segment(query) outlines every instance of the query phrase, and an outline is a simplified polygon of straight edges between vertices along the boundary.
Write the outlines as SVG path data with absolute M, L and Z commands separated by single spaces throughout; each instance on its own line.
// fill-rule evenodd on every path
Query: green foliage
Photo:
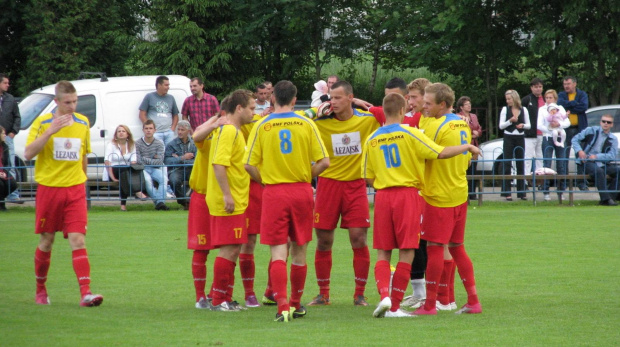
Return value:
M 96 308 L 78 308 L 79 291 L 71 263 L 70 248 L 60 233 L 56 237 L 47 284 L 52 306 L 34 305 L 33 253 L 39 238 L 33 234 L 34 209 L 9 206 L 9 212 L 0 214 L 0 270 L 0 334 L 3 346 L 65 346 L 78 344 L 92 346 L 268 346 L 276 344 L 299 345 L 380 346 L 433 345 L 516 346 L 521 345 L 560 346 L 565 345 L 610 346 L 619 341 L 617 308 L 620 304 L 618 290 L 620 258 L 613 256 L 618 248 L 617 221 L 609 217 L 610 209 L 596 206 L 566 207 L 538 207 L 488 202 L 482 207 L 468 210 L 466 246 L 474 265 L 477 288 L 484 312 L 474 316 L 460 316 L 441 311 L 438 316 L 407 319 L 374 319 L 371 314 L 379 300 L 371 270 L 366 292 L 371 307 L 353 307 L 352 300 L 354 285 L 351 261 L 352 254 L 346 230 L 336 230 L 331 288 L 332 305 L 325 307 L 308 307 L 308 316 L 283 325 L 273 322 L 275 308 L 266 306 L 228 314 L 195 309 L 191 267 L 191 251 L 186 249 L 187 211 L 164 212 L 142 209 L 130 202 L 129 212 L 121 213 L 117 207 L 96 207 L 90 213 L 87 240 L 93 290 L 104 295 L 103 305 Z M 269 252 L 266 246 L 257 244 L 255 290 L 260 296 L 265 286 Z M 313 256 L 316 245 L 314 240 L 308 247 L 308 276 L 302 301 L 306 304 L 318 291 L 313 266 Z M 455 283 L 456 302 L 461 306 L 467 298 L 458 277 Z M 213 251 L 208 255 L 207 288 L 211 282 L 213 261 L 218 251 Z M 243 288 L 236 269 L 237 280 L 234 297 L 243 300 Z M 596 292 L 597 300 L 575 300 L 588 297 Z M 371 250 L 371 267 L 376 260 L 376 252 Z M 584 248 L 584 230 L 590 236 Z

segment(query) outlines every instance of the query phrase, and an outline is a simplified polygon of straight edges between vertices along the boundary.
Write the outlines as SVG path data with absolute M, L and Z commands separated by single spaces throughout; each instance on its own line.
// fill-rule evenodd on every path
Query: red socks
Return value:
M 450 289 L 450 278 L 453 272 L 454 268 L 454 262 L 451 258 L 451 260 L 444 260 L 442 273 L 438 288 L 437 296 L 437 300 L 442 304 L 447 306 L 451 302 L 449 297 Z
M 45 283 L 47 279 L 47 276 L 50 265 L 51 252 L 46 252 L 42 251 L 37 247 L 35 251 L 35 256 L 34 260 L 35 266 L 36 289 L 36 293 L 46 290 Z
M 320 294 L 326 297 L 329 297 L 330 285 L 330 276 L 332 265 L 332 251 L 322 251 L 316 250 L 315 255 L 315 269 L 317 281 L 320 290 Z
M 300 303 L 302 295 L 304 290 L 307 273 L 307 265 L 299 266 L 300 265 L 291 264 L 290 278 L 291 282 L 291 296 L 289 306 L 297 309 L 300 307 Z
M 91 293 L 89 283 L 90 285 L 90 267 L 86 249 L 80 249 L 72 251 L 72 257 L 73 267 L 79 283 L 81 295 L 82 297 L 86 295 Z
M 438 288 L 438 284 L 441 278 L 444 263 L 443 256 L 444 249 L 443 246 L 427 245 L 427 258 L 426 281 L 426 301 L 424 306 L 426 310 L 431 310 L 435 309 Z
M 281 260 L 275 260 L 277 261 L 272 261 L 270 273 L 272 284 L 272 288 L 274 293 L 274 297 L 277 303 L 278 307 L 278 314 L 284 311 L 288 311 L 290 307 L 287 300 L 287 266 L 285 261 Z
M 363 296 L 365 291 L 365 287 L 367 282 L 370 264 L 370 257 L 369 250 L 367 246 L 360 248 L 353 248 L 353 265 L 355 277 L 355 292 L 354 297 Z
M 450 279 L 448 284 L 449 294 L 449 299 L 450 303 L 451 303 L 455 302 L 454 283 L 455 278 L 456 266 L 455 262 L 453 260 L 450 273 Z
M 464 245 L 461 245 L 457 247 L 450 247 L 449 250 L 453 258 L 464 286 L 466 290 L 468 297 L 468 305 L 474 305 L 478 303 L 478 299 L 475 284 L 473 265 L 470 259 L 465 250 Z
M 267 284 L 264 295 L 265 297 L 270 298 L 273 296 L 273 291 L 270 273 L 271 269 L 272 262 L 271 259 L 269 261 L 267 277 Z
M 241 276 L 243 285 L 245 292 L 245 296 L 246 300 L 249 296 L 255 295 L 254 290 L 255 269 L 254 254 L 245 254 L 241 253 L 239 256 L 239 263 Z
M 213 279 L 212 292 L 213 296 L 212 301 L 213 306 L 218 306 L 227 299 L 229 287 L 230 279 L 231 272 L 234 272 L 235 263 L 221 257 L 216 257 L 214 264 Z
M 196 301 L 205 296 L 206 272 L 207 272 L 206 265 L 208 251 L 204 250 L 194 250 L 192 260 L 192 273 L 194 282 L 196 297 Z
M 402 301 L 410 279 L 411 264 L 409 263 L 399 262 L 396 267 L 392 280 L 392 285 L 391 298 L 392 304 L 391 311 L 394 312 L 400 308 L 400 304 Z
M 390 284 L 391 272 L 389 261 L 381 260 L 376 262 L 374 270 L 376 283 L 379 294 L 382 300 L 385 298 L 390 296 L 390 292 L 389 288 Z

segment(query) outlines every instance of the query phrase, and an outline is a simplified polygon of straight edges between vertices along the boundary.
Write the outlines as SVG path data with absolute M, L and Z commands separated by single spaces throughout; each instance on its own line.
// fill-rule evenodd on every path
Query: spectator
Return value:
M 136 141 L 137 162 L 146 166 L 143 171 L 147 193 L 153 200 L 156 210 L 169 210 L 169 207 L 165 204 L 166 192 L 163 168 L 160 166 L 164 164 L 164 146 L 163 142 L 154 137 L 155 129 L 155 122 L 150 119 L 144 122 L 143 127 L 144 137 Z M 159 184 L 157 188 L 153 187 L 155 183 Z
M 502 108 L 499 121 L 499 128 L 504 131 L 503 152 L 503 175 L 511 175 L 511 161 L 515 158 L 515 163 L 517 175 L 524 175 L 524 150 L 525 146 L 524 131 L 531 128 L 528 111 L 527 109 L 521 106 L 521 100 L 518 93 L 514 90 L 508 90 L 505 94 L 507 106 Z M 509 178 L 502 181 L 502 196 L 506 197 L 506 201 L 512 201 L 510 182 Z M 517 197 L 523 200 L 527 200 L 525 190 L 525 179 L 517 179 Z
M 8 166 L 13 167 L 15 164 L 15 152 L 13 139 L 20 129 L 21 123 L 21 118 L 19 109 L 14 97 L 7 92 L 10 86 L 8 76 L 4 74 L 0 73 L 0 125 L 5 129 L 6 135 L 4 142 L 8 148 L 9 154 L 7 158 Z M 14 190 L 6 199 L 7 202 L 22 204 L 25 202 L 19 199 L 19 190 Z M 10 173 L 12 177 L 17 178 L 16 176 L 17 172 L 13 169 Z
M 10 163 L 9 148 L 5 141 L 6 137 L 6 133 L 4 128 L 0 125 L 0 211 L 6 211 L 5 200 L 10 193 L 16 189 L 15 179 L 7 169 L 4 169 L 11 166 Z
M 571 145 L 572 139 L 576 134 L 584 129 L 588 126 L 587 117 L 585 112 L 588 108 L 588 96 L 584 91 L 577 89 L 577 79 L 572 76 L 565 76 L 563 80 L 563 86 L 564 90 L 558 94 L 558 99 L 557 104 L 563 106 L 569 116 L 570 126 L 565 130 L 567 135 L 565 145 L 568 149 Z M 578 185 L 581 190 L 587 189 L 585 182 L 581 182 Z M 569 159 L 570 153 L 570 149 L 564 152 L 566 159 Z M 578 166 L 578 170 L 584 167 L 582 166 Z
M 324 101 L 320 99 L 322 96 L 328 94 L 328 89 L 327 84 L 324 80 L 320 80 L 314 84 L 315 90 L 312 94 L 311 98 L 312 102 L 311 103 L 311 107 L 317 107 Z
M 148 118 L 153 121 L 156 128 L 154 137 L 166 145 L 174 139 L 174 133 L 178 119 L 178 110 L 175 99 L 172 95 L 168 94 L 170 83 L 168 77 L 164 76 L 159 76 L 156 80 L 156 92 L 146 94 L 139 108 L 139 116 L 142 123 L 146 122 Z
M 558 96 L 555 90 L 551 89 L 546 91 L 544 95 L 546 103 L 538 111 L 538 124 L 537 128 L 543 133 L 543 141 L 542 145 L 543 151 L 543 166 L 546 168 L 551 168 L 552 161 L 555 153 L 555 158 L 561 159 L 556 161 L 556 170 L 559 175 L 567 175 L 567 161 L 564 160 L 566 151 L 570 151 L 570 148 L 566 148 L 558 146 L 554 143 L 550 127 L 559 127 L 566 128 L 570 126 L 570 121 L 567 119 L 559 123 L 550 123 L 547 118 L 548 114 L 547 107 L 557 102 Z M 544 180 L 542 189 L 544 194 L 544 200 L 550 201 L 549 188 L 550 185 L 549 180 Z M 562 192 L 565 188 L 566 180 L 559 180 L 557 188 L 558 194 L 558 200 L 562 199 Z M 563 106 L 558 106 L 561 112 L 565 112 Z
M 332 89 L 332 87 L 335 83 L 340 81 L 339 77 L 336 75 L 330 75 L 329 77 L 328 75 L 327 84 L 328 90 L 331 91 Z
M 268 87 L 264 84 L 259 84 L 256 89 L 256 99 L 255 101 L 256 107 L 254 112 L 257 114 L 265 115 L 268 111 L 271 105 L 270 101 L 269 103 L 271 93 L 269 91 Z
M 135 194 L 136 198 L 143 199 L 147 197 L 141 192 L 142 174 L 142 170 L 135 170 L 131 168 L 131 164 L 137 164 L 137 157 L 134 139 L 129 127 L 125 125 L 119 125 L 115 131 L 114 137 L 111 142 L 107 145 L 105 164 L 107 168 L 110 179 L 115 182 L 119 182 L 120 187 L 121 207 L 121 211 L 126 211 L 126 205 L 127 197 Z
M 471 144 L 478 147 L 479 143 L 478 139 L 482 133 L 482 129 L 477 117 L 475 114 L 471 113 L 471 99 L 467 96 L 463 96 L 458 99 L 455 108 L 459 117 L 468 124 L 471 132 Z M 477 200 L 477 197 L 475 193 L 476 182 L 473 180 L 468 180 L 468 184 L 469 200 Z M 478 158 L 477 154 L 473 154 L 471 164 L 468 169 L 468 174 L 473 176 L 476 172 L 476 161 Z
M 198 126 L 216 114 L 220 108 L 217 99 L 212 95 L 204 92 L 204 84 L 201 78 L 195 77 L 190 80 L 190 88 L 192 95 L 186 98 L 183 104 L 181 112 L 183 120 L 188 120 L 191 125 L 191 131 L 195 130 Z
M 614 119 L 612 115 L 606 114 L 601 117 L 600 126 L 596 126 L 588 127 L 576 135 L 572 140 L 572 146 L 578 158 L 576 163 L 583 168 L 583 172 L 594 177 L 595 182 L 600 198 L 599 205 L 610 206 L 617 206 L 618 204 L 611 196 L 609 190 L 614 191 L 618 191 L 618 181 L 620 173 L 620 166 L 610 162 L 616 160 L 618 145 L 618 138 L 610 131 L 613 125 Z M 611 176 L 611 182 L 607 184 L 606 175 Z
M 261 84 L 263 84 L 267 87 L 269 94 L 268 100 L 271 100 L 271 96 L 273 95 L 274 88 L 272 82 L 268 81 L 265 81 Z
M 521 101 L 523 107 L 527 108 L 530 118 L 531 128 L 525 131 L 525 173 L 528 174 L 543 166 L 542 157 L 542 132 L 537 129 L 538 111 L 545 103 L 542 93 L 543 89 L 543 81 L 539 78 L 532 79 L 530 84 L 531 94 L 524 97 Z M 535 166 L 532 168 L 532 158 L 536 158 Z
M 186 187 L 185 183 L 190 177 L 192 170 L 192 166 L 186 165 L 193 165 L 197 149 L 192 139 L 189 135 L 191 128 L 190 122 L 182 119 L 177 125 L 177 137 L 165 147 L 165 154 L 164 163 L 169 166 L 169 183 L 173 188 L 178 204 L 182 205 L 185 210 L 189 210 L 189 203 L 186 197 Z

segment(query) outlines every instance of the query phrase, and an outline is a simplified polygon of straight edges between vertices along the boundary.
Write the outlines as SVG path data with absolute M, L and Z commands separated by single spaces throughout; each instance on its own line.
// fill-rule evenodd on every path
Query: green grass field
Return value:
M 191 253 L 186 247 L 186 211 L 157 212 L 149 206 L 130 206 L 131 212 L 121 213 L 115 207 L 96 207 L 90 212 L 87 245 L 91 263 L 92 291 L 105 295 L 105 302 L 98 308 L 79 308 L 79 291 L 72 267 L 69 244 L 59 236 L 56 240 L 48 282 L 51 306 L 34 305 L 33 256 L 38 237 L 33 234 L 33 208 L 11 208 L 10 212 L 0 214 L 0 346 L 67 346 L 86 345 L 109 346 L 221 346 L 314 345 L 363 346 L 417 344 L 454 346 L 458 345 L 521 346 L 575 345 L 602 346 L 617 345 L 620 340 L 620 268 L 617 209 L 594 206 L 575 207 L 515 205 L 486 202 L 484 207 L 470 208 L 466 244 L 475 268 L 478 292 L 484 311 L 481 315 L 460 316 L 441 311 L 438 316 L 395 319 L 374 319 L 371 314 L 378 301 L 372 270 L 376 256 L 371 250 L 372 262 L 367 294 L 371 307 L 353 307 L 352 302 L 353 287 L 352 256 L 346 232 L 337 231 L 332 278 L 332 306 L 310 307 L 307 317 L 285 324 L 273 322 L 274 307 L 262 307 L 242 312 L 222 313 L 194 309 L 193 287 L 190 269 Z M 257 268 L 256 291 L 259 296 L 265 288 L 268 248 L 259 245 L 256 257 Z M 310 243 L 308 279 L 303 301 L 307 302 L 318 293 L 313 266 L 315 242 Z M 458 306 L 465 303 L 465 291 L 457 281 L 456 288 Z M 235 297 L 241 302 L 244 296 L 241 282 L 238 276 Z M 212 273 L 214 251 L 208 260 L 208 276 Z

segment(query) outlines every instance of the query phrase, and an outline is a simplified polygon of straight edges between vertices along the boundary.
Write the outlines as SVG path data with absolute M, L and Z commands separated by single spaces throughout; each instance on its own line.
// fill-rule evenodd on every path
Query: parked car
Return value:
M 501 174 L 501 167 L 503 156 L 503 138 L 493 140 L 480 144 L 481 153 L 477 167 L 480 173 L 490 175 L 497 174 Z M 595 126 L 599 125 L 601 116 L 605 114 L 611 114 L 614 118 L 614 123 L 612 131 L 616 136 L 620 138 L 620 104 L 600 106 L 591 108 L 586 111 L 589 126 Z M 568 168 L 569 173 L 576 173 L 576 165 L 574 160 L 570 160 Z M 570 158 L 575 158 L 574 152 L 571 147 L 571 153 Z M 617 160 L 620 161 L 620 151 L 619 149 Z M 513 173 L 517 173 L 513 166 Z
M 106 146 L 114 135 L 114 131 L 119 124 L 128 125 L 135 139 L 143 137 L 142 124 L 139 118 L 139 106 L 147 93 L 155 91 L 156 76 L 131 76 L 129 77 L 117 77 L 90 79 L 71 81 L 75 87 L 78 95 L 78 103 L 76 112 L 83 114 L 89 119 L 91 131 L 91 146 L 92 152 L 88 158 L 89 167 L 88 172 L 89 179 L 101 178 L 104 172 L 103 168 Z M 22 119 L 20 132 L 15 136 L 16 166 L 29 166 L 34 164 L 35 159 L 27 162 L 24 158 L 24 151 L 31 124 L 38 116 L 56 111 L 56 104 L 54 100 L 54 85 L 49 85 L 33 91 L 19 103 L 19 107 Z M 170 85 L 169 94 L 175 97 L 177 105 L 180 110 L 186 97 L 192 95 L 189 86 L 190 79 L 184 76 L 169 75 Z M 20 171 L 21 181 L 33 181 L 33 170 L 22 168 Z

